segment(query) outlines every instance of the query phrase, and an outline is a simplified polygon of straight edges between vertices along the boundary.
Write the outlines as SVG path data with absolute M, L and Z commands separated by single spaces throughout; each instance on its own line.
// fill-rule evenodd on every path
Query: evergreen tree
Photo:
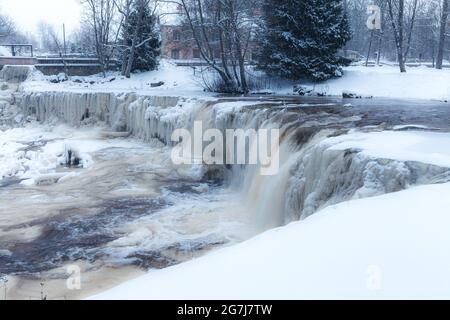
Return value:
M 338 50 L 344 46 L 350 37 L 350 32 L 348 20 L 344 10 L 342 0 L 265 0 L 263 7 L 263 25 L 260 37 L 260 44 L 261 48 L 258 56 L 258 64 L 261 69 L 272 74 L 295 80 L 303 77 L 318 81 L 324 80 L 342 75 L 343 59 L 337 55 Z
M 129 17 L 128 22 L 124 27 L 122 34 L 125 39 L 127 58 L 125 63 L 131 64 L 130 72 L 139 71 L 150 71 L 155 70 L 158 66 L 158 58 L 161 53 L 161 45 L 160 34 L 156 16 L 152 14 L 148 5 L 148 1 L 142 0 L 136 0 L 133 6 L 133 9 Z

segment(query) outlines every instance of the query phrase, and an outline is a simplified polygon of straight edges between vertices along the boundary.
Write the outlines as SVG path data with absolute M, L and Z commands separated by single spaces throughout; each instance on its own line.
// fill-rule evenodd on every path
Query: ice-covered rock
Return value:
M 82 160 L 79 152 L 75 147 L 68 145 L 65 146 L 64 157 L 64 164 L 69 167 L 77 167 L 81 165 L 82 165 Z
M 342 93 L 342 97 L 345 99 L 369 99 L 373 98 L 373 96 L 367 95 L 358 94 L 358 93 L 350 91 L 343 91 Z

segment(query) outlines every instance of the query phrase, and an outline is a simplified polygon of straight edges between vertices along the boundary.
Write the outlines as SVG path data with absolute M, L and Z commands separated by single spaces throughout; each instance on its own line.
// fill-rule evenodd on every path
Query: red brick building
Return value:
M 190 28 L 184 25 L 182 21 L 183 14 L 182 13 L 182 8 L 178 7 L 172 13 L 165 15 L 163 21 L 161 21 L 162 45 L 162 54 L 165 58 L 177 60 L 201 60 L 200 52 L 194 39 L 193 38 Z M 218 36 L 211 35 L 211 42 L 214 52 L 214 58 L 219 59 L 221 58 L 219 38 Z M 252 60 L 253 56 L 253 52 L 256 47 L 255 43 L 250 43 L 247 50 L 247 60 Z
M 181 6 L 167 5 L 164 9 L 165 14 L 163 15 L 161 23 L 162 43 L 162 53 L 163 57 L 176 60 L 183 60 L 200 59 L 200 55 L 190 30 L 183 26 L 183 10 Z
M 162 37 L 162 55 L 166 58 L 177 60 L 182 60 L 201 59 L 199 51 L 190 31 L 186 31 L 184 27 L 173 25 L 164 25 L 161 27 Z

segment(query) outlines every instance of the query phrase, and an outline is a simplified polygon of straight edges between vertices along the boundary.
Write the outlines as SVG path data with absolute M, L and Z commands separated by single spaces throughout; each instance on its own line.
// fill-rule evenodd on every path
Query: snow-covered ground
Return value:
M 382 97 L 412 99 L 427 99 L 446 100 L 450 99 L 450 69 L 440 70 L 424 67 L 407 68 L 407 73 L 400 73 L 398 67 L 392 66 L 370 67 L 358 66 L 346 67 L 343 78 L 331 80 L 323 84 L 317 85 L 315 89 L 320 92 L 324 91 L 332 95 L 340 95 L 345 91 L 355 92 L 360 95 L 378 97 Z
M 329 207 L 302 221 L 263 234 L 241 244 L 218 251 L 198 259 L 160 271 L 155 271 L 97 296 L 91 299 L 270 299 L 355 298 L 359 299 L 434 298 L 450 298 L 450 235 L 448 231 L 450 198 L 444 195 L 450 194 L 450 183 L 427 185 L 377 197 L 350 201 Z M 355 133 L 323 141 L 335 149 L 356 148 L 369 156 L 406 161 L 416 161 L 450 167 L 450 133 L 399 132 Z
M 361 66 L 351 66 L 346 68 L 343 77 L 318 84 L 299 83 L 317 92 L 335 96 L 342 96 L 343 92 L 352 92 L 365 97 L 378 97 L 411 99 L 444 100 L 450 99 L 450 70 L 437 70 L 425 67 L 408 68 L 408 73 L 401 74 L 396 66 L 367 67 Z M 22 87 L 25 91 L 44 91 L 107 92 L 138 92 L 143 94 L 158 95 L 195 96 L 211 96 L 212 94 L 205 93 L 202 86 L 201 68 L 181 67 L 175 66 L 174 62 L 167 60 L 162 60 L 159 70 L 155 71 L 132 75 L 131 80 L 111 72 L 105 79 L 99 76 L 83 77 L 71 77 L 71 81 L 58 83 L 50 83 L 49 80 L 56 77 L 45 77 L 35 73 Z M 257 91 L 267 91 L 282 95 L 293 94 L 293 83 L 271 79 L 267 84 L 267 88 L 262 88 Z M 160 82 L 165 82 L 161 87 L 152 87 L 151 85 Z
M 44 76 L 40 73 L 36 72 L 30 77 L 28 81 L 22 84 L 22 89 L 26 91 L 60 91 L 83 92 L 114 92 L 118 93 L 133 92 L 157 96 L 177 96 L 192 97 L 205 96 L 201 83 L 201 78 L 200 74 L 195 74 L 193 68 L 187 67 L 177 67 L 173 62 L 166 60 L 162 60 L 158 70 L 155 71 L 133 74 L 130 80 L 116 72 L 108 72 L 106 79 L 100 75 L 85 77 L 70 77 L 70 81 L 57 83 L 49 82 L 58 78 L 57 76 Z M 156 83 L 163 82 L 161 86 L 155 87 L 151 85 Z
M 450 167 L 450 135 L 446 133 L 426 132 L 402 132 L 384 131 L 382 132 L 364 133 L 356 132 L 346 135 L 328 139 L 325 143 L 332 145 L 331 149 L 339 150 L 356 149 L 362 150 L 365 155 L 376 158 L 382 158 L 403 161 L 412 161 L 425 163 L 443 167 Z

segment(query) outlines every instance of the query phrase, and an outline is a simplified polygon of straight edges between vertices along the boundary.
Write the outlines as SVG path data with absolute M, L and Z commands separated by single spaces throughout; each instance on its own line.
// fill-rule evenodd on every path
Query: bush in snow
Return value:
M 349 23 L 343 9 L 343 0 L 290 0 L 286 1 L 272 0 L 265 0 L 263 7 L 263 24 L 259 38 L 261 48 L 258 57 L 258 64 L 259 68 L 269 73 L 295 80 L 305 77 L 313 80 L 320 81 L 342 75 L 343 60 L 337 54 L 338 50 L 343 47 L 350 37 Z

